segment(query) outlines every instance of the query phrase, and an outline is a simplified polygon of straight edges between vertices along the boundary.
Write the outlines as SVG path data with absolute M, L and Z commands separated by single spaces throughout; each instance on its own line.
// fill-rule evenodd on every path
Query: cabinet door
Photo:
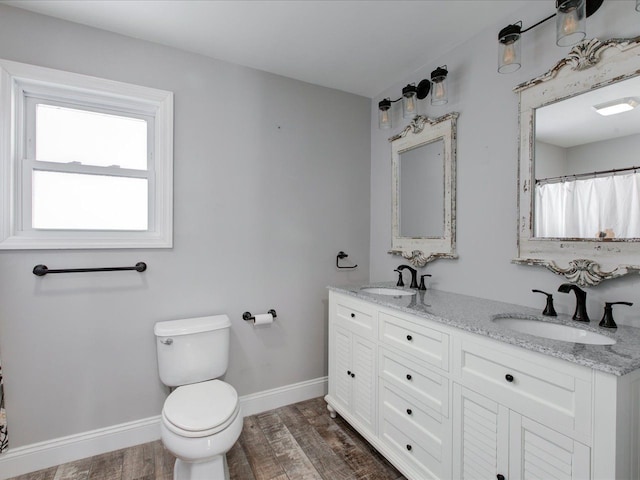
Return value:
M 353 383 L 352 410 L 357 419 L 373 431 L 375 431 L 376 407 L 376 350 L 373 343 L 354 334 L 352 336 L 352 379 Z
M 510 415 L 510 425 L 509 480 L 555 479 L 560 480 L 582 480 L 590 478 L 590 448 L 574 440 L 516 413 L 511 410 Z
M 332 330 L 330 356 L 332 356 L 332 370 L 329 377 L 330 391 L 334 400 L 340 403 L 344 408 L 350 409 L 351 405 L 351 395 L 352 387 L 351 368 L 352 342 L 351 333 L 344 329 L 336 325 Z
M 329 378 L 329 392 L 334 402 L 343 408 L 365 427 L 375 432 L 376 416 L 376 348 L 374 343 L 355 334 L 339 325 L 333 324 L 330 331 L 330 360 L 331 370 Z
M 508 409 L 489 399 L 455 383 L 453 389 L 453 467 L 453 478 L 463 480 L 496 479 L 498 475 L 508 476 L 508 463 L 509 433 L 508 429 L 509 415 Z

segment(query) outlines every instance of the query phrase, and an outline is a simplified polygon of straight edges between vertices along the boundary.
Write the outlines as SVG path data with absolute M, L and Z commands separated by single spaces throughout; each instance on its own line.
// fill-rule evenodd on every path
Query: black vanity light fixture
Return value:
M 417 86 L 414 84 L 409 84 L 402 89 L 402 96 L 395 100 L 386 98 L 379 102 L 378 120 L 380 129 L 390 129 L 392 126 L 392 121 L 391 108 L 392 104 L 402 100 L 403 118 L 408 119 L 412 119 L 418 114 L 417 109 L 417 100 L 421 100 L 427 97 L 432 90 L 431 105 L 442 105 L 448 102 L 447 74 L 448 74 L 447 66 L 444 65 L 439 67 L 431 73 L 431 81 L 427 79 L 421 80 Z
M 605 0 L 556 0 L 556 12 L 533 25 L 523 30 L 521 20 L 500 30 L 498 37 L 499 44 L 498 73 L 511 73 L 517 71 L 521 66 L 521 51 L 520 38 L 522 34 L 555 17 L 556 17 L 556 45 L 564 47 L 574 45 L 586 38 L 586 19 L 596 12 Z

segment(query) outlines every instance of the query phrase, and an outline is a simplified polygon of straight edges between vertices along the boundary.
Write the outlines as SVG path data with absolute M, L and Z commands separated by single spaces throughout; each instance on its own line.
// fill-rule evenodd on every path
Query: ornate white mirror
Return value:
M 457 258 L 455 251 L 455 199 L 456 127 L 457 113 L 451 113 L 436 119 L 430 119 L 424 116 L 418 116 L 400 133 L 390 139 L 392 150 L 392 248 L 389 253 L 401 255 L 415 266 L 422 267 L 428 262 L 438 258 Z
M 640 153 L 640 99 L 640 37 L 626 40 L 616 39 L 604 43 L 594 39 L 577 45 L 548 72 L 514 88 L 520 95 L 520 150 L 518 192 L 518 256 L 515 263 L 543 266 L 581 286 L 597 285 L 601 281 L 640 271 Z

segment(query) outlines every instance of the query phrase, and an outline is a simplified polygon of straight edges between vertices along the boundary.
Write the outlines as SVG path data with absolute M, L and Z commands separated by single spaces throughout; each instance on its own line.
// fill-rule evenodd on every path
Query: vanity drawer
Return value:
M 519 413 L 547 425 L 553 425 L 556 430 L 571 436 L 584 442 L 590 442 L 592 421 L 591 416 L 592 395 L 590 369 L 548 357 L 491 340 L 471 339 L 466 335 L 455 339 L 454 346 L 455 358 L 454 375 L 458 377 L 463 385 L 489 397 Z
M 379 351 L 379 368 L 380 376 L 387 384 L 398 388 L 420 401 L 425 408 L 429 408 L 438 414 L 448 417 L 449 380 L 439 374 L 419 365 L 408 359 L 381 347 Z
M 441 460 L 433 456 L 434 452 L 441 457 L 443 456 L 442 447 L 428 435 L 423 434 L 419 441 L 408 434 L 408 425 L 392 415 L 382 418 L 380 429 L 380 438 L 384 444 L 404 462 L 412 466 L 417 476 L 407 478 L 424 479 L 443 479 L 451 478 L 447 471 L 450 462 Z
M 335 295 L 334 300 L 334 304 L 335 320 L 339 322 L 342 326 L 361 336 L 369 338 L 373 338 L 375 334 L 375 309 L 369 304 L 347 297 Z
M 399 392 L 394 386 L 382 381 L 380 385 L 379 403 L 380 407 L 380 424 L 387 422 L 399 429 L 407 439 L 405 445 L 418 445 L 427 452 L 431 459 L 428 465 L 430 470 L 442 470 L 441 463 L 449 464 L 447 450 L 450 443 L 450 430 L 449 420 L 445 417 L 428 409 L 423 407 L 421 403 L 412 397 Z
M 400 349 L 404 352 L 414 355 L 416 359 L 437 367 L 445 371 L 449 371 L 449 335 L 423 325 L 420 325 L 382 311 L 379 314 L 379 339 L 383 344 Z

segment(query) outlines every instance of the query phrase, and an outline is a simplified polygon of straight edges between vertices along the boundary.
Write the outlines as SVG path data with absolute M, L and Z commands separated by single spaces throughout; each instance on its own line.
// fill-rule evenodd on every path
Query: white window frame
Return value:
M 0 193 L 0 249 L 61 249 L 172 248 L 173 194 L 173 96 L 171 92 L 9 61 L 0 59 L 0 185 L 2 189 Z M 34 126 L 26 124 L 26 109 L 34 98 L 55 104 L 146 119 L 149 131 L 148 136 L 149 159 L 147 171 L 106 167 L 72 166 L 73 173 L 96 173 L 148 179 L 148 230 L 142 231 L 100 230 L 40 230 L 31 228 L 31 172 L 39 166 L 49 171 L 69 171 L 69 164 L 36 161 L 27 154 L 26 138 L 33 134 Z

